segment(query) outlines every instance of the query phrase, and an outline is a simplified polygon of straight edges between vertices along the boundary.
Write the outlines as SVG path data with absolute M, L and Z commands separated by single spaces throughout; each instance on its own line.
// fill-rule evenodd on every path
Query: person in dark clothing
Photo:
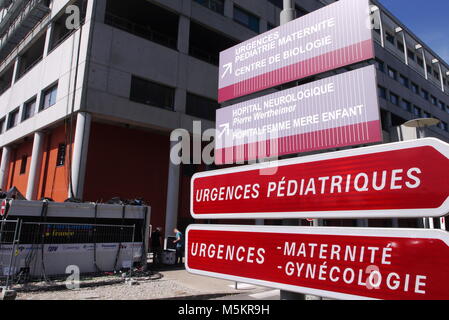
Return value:
M 162 248 L 162 239 L 161 228 L 158 227 L 152 232 L 151 237 L 151 248 L 153 255 L 153 263 L 156 264 L 160 264 L 161 262 Z
M 181 264 L 183 263 L 184 247 L 184 239 L 182 233 L 176 228 L 175 227 L 174 231 L 176 238 L 173 242 L 176 246 L 176 264 Z

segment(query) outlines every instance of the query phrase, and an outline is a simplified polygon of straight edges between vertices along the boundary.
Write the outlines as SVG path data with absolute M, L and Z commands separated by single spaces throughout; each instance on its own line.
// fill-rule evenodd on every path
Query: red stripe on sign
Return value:
M 300 79 L 348 65 L 373 58 L 374 58 L 374 50 L 372 40 L 367 40 L 362 42 L 334 51 L 294 64 L 251 78 L 224 88 L 219 89 L 218 94 L 218 102 L 222 102 L 249 94 L 288 82 Z M 349 51 L 361 52 L 353 55 L 348 54 Z M 323 61 L 334 61 L 334 64 L 323 63 Z M 313 69 L 308 66 L 315 65 Z
M 215 154 L 215 160 L 217 165 L 230 164 L 253 160 L 260 158 L 279 156 L 295 153 L 300 153 L 332 148 L 345 147 L 351 145 L 373 143 L 382 141 L 381 124 L 379 120 L 368 122 L 301 134 L 280 138 L 275 141 L 271 140 L 262 141 L 228 148 L 216 149 Z

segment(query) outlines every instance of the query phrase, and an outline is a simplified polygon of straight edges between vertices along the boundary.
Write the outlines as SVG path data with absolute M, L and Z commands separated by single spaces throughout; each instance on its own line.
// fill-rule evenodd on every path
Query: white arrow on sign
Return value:
M 225 124 L 218 126 L 221 128 L 225 128 L 220 132 L 218 137 L 221 138 L 225 132 L 228 136 L 229 134 L 230 125 L 229 123 L 225 123 Z
M 229 71 L 229 74 L 232 74 L 232 66 L 233 68 L 232 62 L 224 65 L 223 66 L 224 70 L 225 69 L 224 73 L 223 73 L 221 78 L 223 79 Z

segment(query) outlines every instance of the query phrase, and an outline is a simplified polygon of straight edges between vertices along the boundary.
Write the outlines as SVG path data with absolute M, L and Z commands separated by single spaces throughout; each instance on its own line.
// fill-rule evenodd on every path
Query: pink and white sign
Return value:
M 222 102 L 249 94 L 292 81 L 369 59 L 374 58 L 374 52 L 372 38 L 372 31 L 369 25 L 369 16 L 370 8 L 368 0 L 342 0 L 293 21 L 233 47 L 220 53 L 219 89 L 218 101 Z
M 269 157 L 355 145 L 373 143 L 382 141 L 381 125 L 377 92 L 376 72 L 374 65 L 363 68 L 262 97 L 217 110 L 217 118 L 216 125 L 219 133 L 216 138 L 215 158 L 217 164 L 229 164 Z

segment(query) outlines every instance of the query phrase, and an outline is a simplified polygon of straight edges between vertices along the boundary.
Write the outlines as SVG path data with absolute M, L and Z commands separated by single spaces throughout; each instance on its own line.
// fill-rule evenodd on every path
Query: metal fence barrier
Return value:
M 17 220 L 1 220 L 0 223 L 0 287 L 9 288 L 12 272 L 11 266 L 15 264 L 15 262 L 17 255 L 15 254 L 19 240 L 20 236 L 21 223 Z
M 10 282 L 16 282 L 24 283 L 36 278 L 47 280 L 47 277 L 67 275 L 66 270 L 68 266 L 77 266 L 81 273 L 95 273 L 120 270 L 124 268 L 132 270 L 133 263 L 140 260 L 140 256 L 144 251 L 142 242 L 135 242 L 136 225 L 77 224 L 73 223 L 25 222 L 17 221 L 3 221 L 0 233 L 0 281 L 4 282 L 6 287 Z

